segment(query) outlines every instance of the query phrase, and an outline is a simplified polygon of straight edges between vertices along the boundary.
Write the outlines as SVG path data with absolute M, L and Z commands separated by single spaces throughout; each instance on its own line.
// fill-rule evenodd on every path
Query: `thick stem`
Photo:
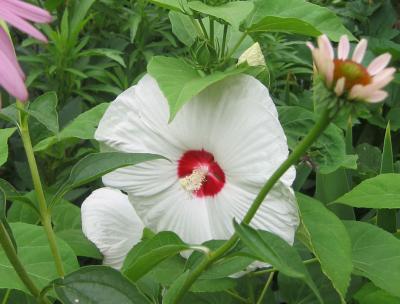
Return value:
M 323 132 L 329 124 L 333 117 L 330 117 L 330 110 L 325 110 L 321 115 L 317 122 L 307 135 L 297 146 L 289 156 L 272 175 L 262 188 L 242 221 L 242 223 L 249 224 L 267 195 L 275 184 L 290 167 L 296 163 L 312 144 Z M 227 252 L 233 248 L 239 238 L 236 233 L 232 235 L 233 236 L 213 252 L 212 252 L 206 257 L 203 260 L 189 275 L 181 288 L 178 292 L 174 303 L 179 303 L 179 301 L 205 269 L 221 257 Z
M 223 36 L 222 44 L 221 49 L 221 58 L 224 58 L 225 54 L 226 43 L 227 37 L 228 28 L 228 24 L 225 23 L 224 25 Z
M 213 48 L 214 46 L 215 41 L 214 26 L 214 19 L 211 18 L 209 23 L 210 35 L 210 43 Z
M 56 242 L 56 238 L 52 226 L 51 215 L 48 209 L 36 161 L 30 137 L 29 133 L 28 122 L 28 117 L 23 109 L 24 105 L 17 101 L 17 107 L 19 108 L 20 124 L 19 126 L 20 130 L 21 137 L 27 158 L 32 178 L 33 183 L 39 206 L 39 210 L 42 224 L 46 234 L 52 254 L 54 259 L 57 272 L 60 277 L 64 277 L 65 274 L 61 256 L 60 255 Z
M 50 301 L 46 298 L 42 299 L 40 296 L 40 291 L 33 281 L 32 281 L 23 265 L 19 259 L 9 235 L 4 225 L 0 221 L 0 243 L 8 259 L 14 268 L 15 271 L 23 283 L 32 295 L 41 303 L 46 304 L 50 304 Z
M 201 18 L 198 19 L 198 20 L 201 28 L 203 32 L 205 38 L 208 39 L 208 36 L 207 31 Z

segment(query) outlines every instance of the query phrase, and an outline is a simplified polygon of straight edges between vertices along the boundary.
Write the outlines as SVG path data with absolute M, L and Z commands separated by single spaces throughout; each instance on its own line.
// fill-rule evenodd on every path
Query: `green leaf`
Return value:
M 308 155 L 312 162 L 315 162 L 317 167 L 318 172 L 325 174 L 333 172 L 342 166 L 346 159 L 345 158 L 346 152 L 344 138 L 342 130 L 333 124 L 330 124 L 323 134 L 320 136 L 312 146 Z M 293 150 L 301 139 L 306 135 L 313 126 L 317 119 L 317 115 L 310 111 L 304 108 L 296 106 L 280 106 L 278 108 L 279 118 L 286 135 L 288 138 L 288 144 L 290 149 Z
M 359 290 L 357 292 L 354 296 L 354 299 L 358 301 L 358 303 L 363 304 L 376 304 L 380 303 L 385 304 L 400 304 L 400 298 L 396 297 L 381 289 L 377 287 L 371 283 L 367 283 Z
M 93 139 L 97 127 L 99 122 L 109 105 L 108 103 L 103 103 L 83 113 L 76 118 L 69 124 L 60 132 L 54 136 L 46 138 L 34 146 L 34 151 L 42 151 L 59 142 L 70 138 L 89 139 Z
M 235 222 L 234 224 L 236 232 L 240 238 L 256 259 L 270 264 L 279 271 L 288 276 L 304 280 L 313 291 L 322 304 L 323 302 L 316 286 L 296 250 L 282 239 L 274 234 L 264 231 L 256 230 L 247 225 L 243 224 L 240 225 Z
M 148 73 L 155 78 L 161 90 L 167 99 L 169 104 L 170 114 L 170 121 L 172 121 L 175 116 L 185 103 L 209 86 L 228 77 L 242 73 L 246 71 L 248 67 L 243 67 L 223 72 L 216 72 L 210 75 L 203 76 L 193 67 L 182 59 L 160 56 L 153 57 L 148 65 Z M 170 76 L 174 74 L 174 78 Z
M 220 291 L 231 290 L 235 288 L 237 283 L 234 279 L 225 277 L 227 278 L 213 279 L 206 280 L 204 279 L 200 279 L 196 280 L 190 289 L 190 291 L 195 292 L 216 292 Z
M 60 187 L 53 201 L 53 202 L 57 200 L 70 190 L 95 180 L 104 175 L 119 168 L 134 165 L 143 162 L 162 158 L 161 156 L 152 154 L 140 153 L 107 152 L 103 153 L 96 153 L 90 154 L 83 158 L 72 168 L 69 176 L 65 183 Z
M 52 284 L 57 295 L 64 304 L 88 303 L 105 304 L 115 303 L 122 304 L 132 304 L 147 303 L 148 301 L 144 295 L 138 289 L 138 288 L 127 279 L 118 271 L 108 267 L 102 266 L 86 266 L 68 275 L 63 279 L 57 279 Z
M 246 17 L 250 14 L 254 7 L 254 3 L 247 1 L 240 1 L 230 2 L 217 6 L 211 6 L 204 3 L 200 1 L 190 1 L 188 4 L 191 9 L 198 12 L 223 20 L 232 25 L 235 29 L 239 29 L 240 25 Z
M 384 230 L 368 223 L 352 221 L 343 221 L 346 227 L 352 241 L 352 254 L 354 269 L 353 273 L 367 278 L 378 287 L 400 298 L 400 271 L 396 271 L 400 268 L 400 240 Z
M 191 46 L 195 41 L 197 35 L 196 34 L 196 30 L 195 26 L 192 22 L 190 17 L 182 13 L 174 11 L 170 11 L 168 15 L 172 26 L 172 30 L 175 36 L 183 43 L 187 46 Z
M 133 248 L 128 254 L 122 267 L 122 271 L 127 277 L 133 281 L 136 281 L 160 263 L 168 258 L 177 254 L 182 251 L 190 249 L 189 245 L 185 244 L 175 233 L 167 231 L 165 232 L 161 232 L 149 240 L 144 240 Z
M 56 236 L 66 242 L 71 248 L 77 256 L 88 257 L 101 260 L 103 257 L 96 246 L 90 241 L 86 237 L 80 229 L 64 229 L 66 230 L 57 231 Z
M 237 273 L 246 270 L 246 267 L 250 265 L 255 259 L 245 256 L 241 256 L 233 255 L 217 261 L 214 263 L 201 275 L 200 279 L 210 279 L 208 280 L 217 279 L 221 279 Z
M 326 276 L 331 280 L 333 285 L 342 298 L 343 303 L 345 300 L 346 292 L 350 282 L 350 278 L 352 270 L 351 247 L 351 243 L 350 238 L 342 222 L 330 211 L 323 206 L 320 202 L 300 193 L 296 195 L 300 211 L 302 224 L 306 231 L 315 256 L 317 257 Z
M 126 65 L 122 56 L 121 57 L 122 52 L 118 51 L 119 50 L 100 48 L 96 48 L 98 49 L 92 49 L 84 51 L 79 53 L 79 56 L 85 57 L 88 56 L 88 57 L 95 56 L 104 56 L 120 64 L 121 66 L 126 67 Z
M 325 33 L 331 39 L 335 41 L 339 40 L 340 36 L 344 34 L 348 35 L 350 39 L 355 39 L 353 35 L 343 26 L 339 17 L 327 8 L 323 7 L 301 0 L 275 1 L 277 0 L 256 0 L 253 12 L 249 19 L 250 26 L 246 30 L 250 32 L 267 31 L 283 32 L 306 35 L 315 37 Z
M 42 227 L 23 223 L 12 223 L 10 225 L 18 247 L 18 255 L 28 274 L 38 287 L 42 288 L 58 276 L 47 238 Z M 18 289 L 29 293 L 25 286 L 20 280 L 14 269 L 10 264 L 3 250 L 0 248 L 0 288 Z M 75 254 L 67 244 L 58 238 L 57 243 L 66 273 L 73 271 L 79 267 Z
M 8 144 L 7 144 L 9 137 L 11 137 L 15 131 L 17 129 L 15 128 L 7 128 L 5 129 L 0 129 L 0 166 L 2 166 L 7 161 L 8 157 Z
M 382 156 L 381 167 L 380 173 L 394 173 L 393 152 L 390 129 L 390 122 L 389 122 L 386 129 Z M 389 232 L 393 233 L 397 231 L 397 225 L 396 210 L 378 210 L 377 215 L 377 225 L 382 228 Z
M 349 192 L 336 200 L 335 203 L 343 204 L 359 208 L 373 208 L 378 209 L 385 208 L 389 209 L 400 208 L 400 174 L 389 173 L 387 174 L 382 174 L 370 179 L 363 181 Z
M 49 92 L 42 95 L 37 98 L 33 102 L 29 104 L 28 113 L 34 117 L 50 131 L 56 134 L 59 130 L 57 107 L 58 100 L 55 92 Z

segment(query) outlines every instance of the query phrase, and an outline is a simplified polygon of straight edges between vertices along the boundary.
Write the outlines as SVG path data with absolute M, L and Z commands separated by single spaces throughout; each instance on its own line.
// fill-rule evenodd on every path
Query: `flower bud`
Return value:
M 239 65 L 245 62 L 250 66 L 265 66 L 266 64 L 264 56 L 261 49 L 260 44 L 257 42 L 250 47 L 246 50 L 243 53 L 239 58 L 238 61 L 238 65 Z

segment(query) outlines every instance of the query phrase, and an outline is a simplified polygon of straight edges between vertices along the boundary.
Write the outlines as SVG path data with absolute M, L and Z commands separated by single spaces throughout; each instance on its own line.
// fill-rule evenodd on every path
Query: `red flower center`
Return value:
M 220 192 L 225 183 L 225 174 L 219 165 L 215 160 L 212 154 L 204 150 L 189 150 L 183 154 L 178 163 L 177 173 L 183 187 L 187 190 L 192 192 L 195 196 L 200 197 L 213 196 Z
M 351 60 L 346 60 L 334 59 L 334 81 L 336 81 L 343 77 L 345 78 L 345 87 L 347 90 L 351 89 L 354 85 L 358 84 L 366 86 L 372 82 L 372 78 L 369 74 L 366 68 L 362 65 L 358 63 Z

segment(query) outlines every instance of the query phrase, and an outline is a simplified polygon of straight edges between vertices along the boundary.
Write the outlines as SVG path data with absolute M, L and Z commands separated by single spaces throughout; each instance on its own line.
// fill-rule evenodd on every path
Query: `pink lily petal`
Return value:
M 370 75 L 374 76 L 375 75 L 382 71 L 389 63 L 391 59 L 391 54 L 387 53 L 386 53 L 384 54 L 383 54 L 374 59 L 369 65 L 367 69 Z
M 5 54 L 1 49 L 0 51 L 0 85 L 11 95 L 22 101 L 26 101 L 28 98 L 28 93 L 26 87 L 22 78 L 20 77 L 19 72 L 14 65 Z
M 324 34 L 324 35 L 318 37 L 318 44 L 319 48 L 324 55 L 325 56 L 330 59 L 333 60 L 334 58 L 334 51 L 332 46 L 330 42 L 328 37 Z
M 368 43 L 366 39 L 361 39 L 361 40 L 357 45 L 353 53 L 352 60 L 358 63 L 361 63 L 365 55 Z
M 24 19 L 34 22 L 43 23 L 47 23 L 51 22 L 52 18 L 49 12 L 34 5 L 18 0 L 1 0 L 4 2 L 3 5 L 5 7 L 10 11 Z
M 341 78 L 337 81 L 334 89 L 335 93 L 337 96 L 341 96 L 343 94 L 345 86 L 345 78 L 343 77 Z
M 13 46 L 11 41 L 8 35 L 2 27 L 0 27 L 0 44 L 2 49 L 1 49 L 4 54 L 13 65 L 15 70 L 17 70 L 19 74 L 22 79 L 25 79 L 25 75 L 17 61 Z
M 396 71 L 396 69 L 394 68 L 387 68 L 385 69 L 377 74 L 377 75 L 373 77 L 371 86 L 372 85 L 376 89 L 380 89 L 384 87 L 393 80 L 394 77 L 393 76 Z
M 366 99 L 366 101 L 373 103 L 381 102 L 382 101 L 387 98 L 389 94 L 385 91 L 383 91 L 379 90 L 372 93 L 371 96 Z
M 347 59 L 349 54 L 350 48 L 350 44 L 347 35 L 342 35 L 344 36 L 341 36 L 338 47 L 338 59 L 345 60 Z
M 0 18 L 22 31 L 35 38 L 41 41 L 46 42 L 47 42 L 47 38 L 38 30 L 29 23 L 23 19 L 18 16 L 13 14 L 7 10 L 5 10 L 3 6 L 0 6 Z

